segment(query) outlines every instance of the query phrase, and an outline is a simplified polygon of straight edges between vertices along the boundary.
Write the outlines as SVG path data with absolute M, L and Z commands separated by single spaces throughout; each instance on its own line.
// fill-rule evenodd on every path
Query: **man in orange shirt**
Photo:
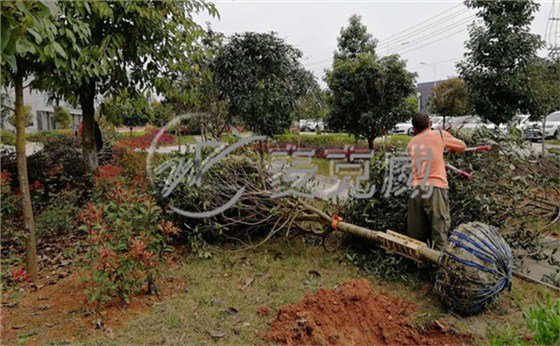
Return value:
M 408 206 L 408 236 L 426 242 L 430 240 L 436 250 L 442 250 L 447 242 L 447 234 L 450 228 L 450 221 L 448 187 L 444 157 L 444 149 L 446 148 L 453 152 L 463 152 L 466 146 L 464 142 L 454 137 L 446 131 L 436 130 L 431 130 L 432 122 L 426 114 L 416 114 L 411 121 L 416 135 L 408 144 L 407 151 L 412 160 L 412 192 Z

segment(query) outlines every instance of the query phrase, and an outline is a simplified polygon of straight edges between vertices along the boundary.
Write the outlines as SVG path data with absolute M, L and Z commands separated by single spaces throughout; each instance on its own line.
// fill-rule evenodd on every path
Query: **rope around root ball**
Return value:
M 457 313 L 465 315 L 477 313 L 495 300 L 500 292 L 511 287 L 512 263 L 512 250 L 499 234 L 497 228 L 478 222 L 473 222 L 458 226 L 449 238 L 447 245 L 439 259 L 439 269 L 436 278 L 435 289 L 441 297 L 444 304 Z

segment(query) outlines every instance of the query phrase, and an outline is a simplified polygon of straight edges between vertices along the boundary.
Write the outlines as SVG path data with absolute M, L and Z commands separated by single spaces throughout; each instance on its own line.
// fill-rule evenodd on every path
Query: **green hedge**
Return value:
M 16 138 L 15 133 L 2 129 L 0 129 L 0 144 L 9 145 L 15 146 Z
M 367 142 L 363 140 L 359 140 L 356 143 L 355 136 L 344 134 L 325 134 L 309 135 L 287 134 L 280 135 L 274 135 L 273 140 L 278 143 L 289 143 L 293 144 L 298 142 L 302 145 L 341 148 L 345 145 L 367 146 Z
M 375 143 L 377 144 L 394 147 L 395 148 L 405 148 L 413 137 L 406 135 L 393 135 L 391 136 L 386 137 L 383 139 L 378 139 Z
M 354 145 L 358 147 L 367 147 L 367 141 L 359 139 L 356 143 L 354 135 L 340 134 L 301 135 L 293 134 L 274 135 L 274 141 L 277 143 L 289 143 L 293 144 L 299 141 L 300 145 L 338 148 L 342 148 L 346 145 Z M 375 144 L 400 148 L 405 148 L 413 137 L 406 135 L 393 135 L 382 139 L 380 138 L 375 141 Z
M 69 139 L 75 137 L 75 131 L 67 129 L 60 129 L 62 130 L 44 131 L 40 131 L 26 134 L 26 140 L 29 142 L 34 142 L 45 143 L 48 139 L 52 138 L 59 139 Z

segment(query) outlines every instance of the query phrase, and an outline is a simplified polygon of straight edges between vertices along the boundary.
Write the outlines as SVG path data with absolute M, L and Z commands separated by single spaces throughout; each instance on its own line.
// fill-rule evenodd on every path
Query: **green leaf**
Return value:
M 7 45 L 12 31 L 7 18 L 3 15 L 1 16 L 0 17 L 0 31 L 1 29 L 0 38 L 1 39 L 0 46 L 2 52 L 3 52 Z
M 16 52 L 20 55 L 25 55 L 26 53 L 30 53 L 32 54 L 36 52 L 36 48 L 34 47 L 32 43 L 27 40 L 18 40 L 16 44 Z
M 16 59 L 14 54 L 3 54 L 2 57 L 2 59 L 7 62 L 13 72 L 17 72 L 17 66 Z
M 59 11 L 59 9 L 56 3 L 56 1 L 52 0 L 41 0 L 40 2 L 48 9 L 50 13 L 53 17 L 58 15 Z
M 28 29 L 28 33 L 29 33 L 35 38 L 35 42 L 38 44 L 40 44 L 41 43 L 43 39 L 40 34 L 35 31 L 34 29 L 30 28 Z
M 58 54 L 64 58 L 67 58 L 67 54 L 66 53 L 62 47 L 58 42 L 53 42 L 52 44 L 54 48 L 54 49 Z

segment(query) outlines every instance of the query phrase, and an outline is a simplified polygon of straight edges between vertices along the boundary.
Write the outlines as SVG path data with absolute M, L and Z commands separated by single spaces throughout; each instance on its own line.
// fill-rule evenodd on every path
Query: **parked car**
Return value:
M 391 130 L 391 134 L 405 134 L 410 136 L 414 136 L 415 135 L 412 123 L 410 120 L 407 122 L 399 123 L 395 125 L 395 127 Z M 430 118 L 431 121 L 432 119 L 432 125 L 431 130 L 436 129 L 440 127 L 443 120 L 443 117 L 435 116 Z
M 472 116 L 459 116 L 457 117 L 447 117 L 444 129 L 448 131 L 456 130 L 462 127 Z
M 484 120 L 480 117 L 475 115 L 468 115 L 466 116 L 452 117 L 448 120 L 446 119 L 445 129 L 448 131 L 453 130 L 459 130 L 467 132 L 472 132 L 479 128 L 486 128 L 492 130 L 496 128 L 496 125 Z
M 522 114 L 518 114 L 520 115 L 516 115 L 512 121 L 506 124 L 500 124 L 499 128 L 502 133 L 507 133 L 510 128 L 516 128 L 521 131 L 523 132 L 529 120 L 530 116 L 531 115 Z
M 465 121 L 461 127 L 461 131 L 474 132 L 476 129 L 481 128 L 486 128 L 490 130 L 496 129 L 496 125 L 492 123 L 482 119 L 481 117 L 477 116 L 471 116 Z
M 431 129 L 434 130 L 441 128 L 442 128 L 443 122 L 443 117 L 439 116 L 435 116 L 430 118 L 432 122 L 432 126 Z
M 391 131 L 392 134 L 405 134 L 411 136 L 415 135 L 414 134 L 413 127 L 411 121 L 409 120 L 408 122 L 404 122 L 396 124 L 394 128 Z
M 551 138 L 556 139 L 560 139 L 560 111 L 557 111 L 550 114 L 546 117 L 546 121 L 545 125 L 544 134 L 545 139 Z M 526 138 L 530 140 L 537 140 L 542 138 L 543 136 L 542 122 L 538 121 L 528 122 L 527 121 L 524 131 Z
M 313 131 L 316 125 L 313 119 L 302 119 L 299 121 L 299 125 L 300 131 L 304 132 L 305 131 Z

